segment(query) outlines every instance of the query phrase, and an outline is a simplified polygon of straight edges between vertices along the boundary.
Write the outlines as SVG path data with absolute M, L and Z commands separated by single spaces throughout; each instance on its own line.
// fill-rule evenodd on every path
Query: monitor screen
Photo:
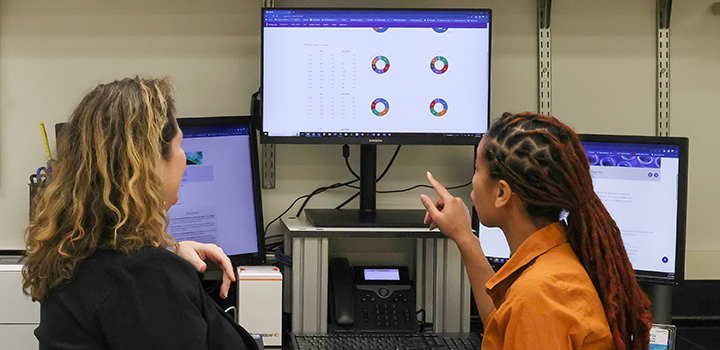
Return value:
M 450 144 L 477 144 L 482 133 L 487 131 L 489 119 L 490 39 L 490 10 L 407 10 L 287 9 L 269 8 L 263 10 L 262 69 L 262 141 L 271 143 Z
M 686 217 L 688 140 L 684 138 L 593 135 L 581 135 L 582 143 L 590 163 L 590 169 L 595 191 L 617 224 L 621 232 L 626 251 L 639 279 L 659 282 L 678 283 L 684 280 L 684 260 Z M 498 228 L 488 228 L 480 225 L 479 233 L 483 250 L 491 263 L 502 264 L 510 257 L 510 251 L 503 232 Z
M 177 241 L 190 240 L 205 243 L 213 243 L 222 248 L 235 264 L 250 264 L 261 263 L 264 257 L 264 238 L 262 226 L 262 210 L 260 199 L 256 138 L 249 122 L 249 117 L 213 117 L 211 118 L 178 118 L 178 123 L 184 134 L 182 146 L 186 156 L 186 168 L 179 190 L 179 201 L 169 209 L 169 231 Z

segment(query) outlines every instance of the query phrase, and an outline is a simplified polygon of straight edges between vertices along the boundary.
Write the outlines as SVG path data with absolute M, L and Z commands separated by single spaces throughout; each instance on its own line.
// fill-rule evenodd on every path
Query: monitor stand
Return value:
M 377 159 L 377 145 L 361 145 L 360 202 L 360 209 L 305 209 L 308 222 L 317 227 L 429 227 L 423 222 L 426 210 L 391 209 L 376 209 L 376 181 Z
M 653 322 L 655 323 L 668 325 L 672 324 L 672 285 L 647 282 L 639 282 L 640 286 L 646 293 L 651 302 L 651 313 L 653 317 Z
M 305 212 L 309 223 L 316 227 L 391 227 L 396 228 L 401 227 L 405 228 L 424 227 L 430 226 L 423 223 L 425 214 L 425 210 L 392 209 L 376 210 L 374 214 L 364 213 L 356 209 L 307 209 Z

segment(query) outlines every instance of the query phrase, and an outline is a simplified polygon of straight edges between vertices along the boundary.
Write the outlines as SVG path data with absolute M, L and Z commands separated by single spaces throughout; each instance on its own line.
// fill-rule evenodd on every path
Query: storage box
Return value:
M 282 275 L 278 268 L 273 266 L 239 266 L 238 271 L 238 323 L 251 333 L 262 335 L 264 346 L 282 346 Z

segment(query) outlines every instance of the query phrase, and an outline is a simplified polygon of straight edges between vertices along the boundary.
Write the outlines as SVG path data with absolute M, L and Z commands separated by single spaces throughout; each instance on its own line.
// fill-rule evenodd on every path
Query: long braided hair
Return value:
M 594 191 L 587 157 L 577 136 L 571 129 L 554 118 L 525 112 L 515 115 L 506 112 L 501 119 L 495 122 L 486 135 L 488 140 L 481 154 L 487 165 L 492 179 L 504 179 L 522 200 L 531 217 L 557 220 L 564 209 L 569 211 L 567 219 L 567 239 L 592 281 L 600 297 L 613 336 L 616 349 L 647 349 L 649 345 L 649 333 L 652 323 L 649 299 L 639 286 L 623 244 L 619 228 Z

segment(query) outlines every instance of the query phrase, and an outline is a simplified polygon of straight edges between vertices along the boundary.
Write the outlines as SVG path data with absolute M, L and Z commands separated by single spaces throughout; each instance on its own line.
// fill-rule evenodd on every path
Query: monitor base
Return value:
M 422 210 L 394 209 L 383 209 L 368 213 L 361 213 L 360 210 L 344 209 L 307 209 L 305 211 L 308 222 L 316 227 L 396 227 L 429 227 L 429 225 L 423 223 L 426 211 Z

